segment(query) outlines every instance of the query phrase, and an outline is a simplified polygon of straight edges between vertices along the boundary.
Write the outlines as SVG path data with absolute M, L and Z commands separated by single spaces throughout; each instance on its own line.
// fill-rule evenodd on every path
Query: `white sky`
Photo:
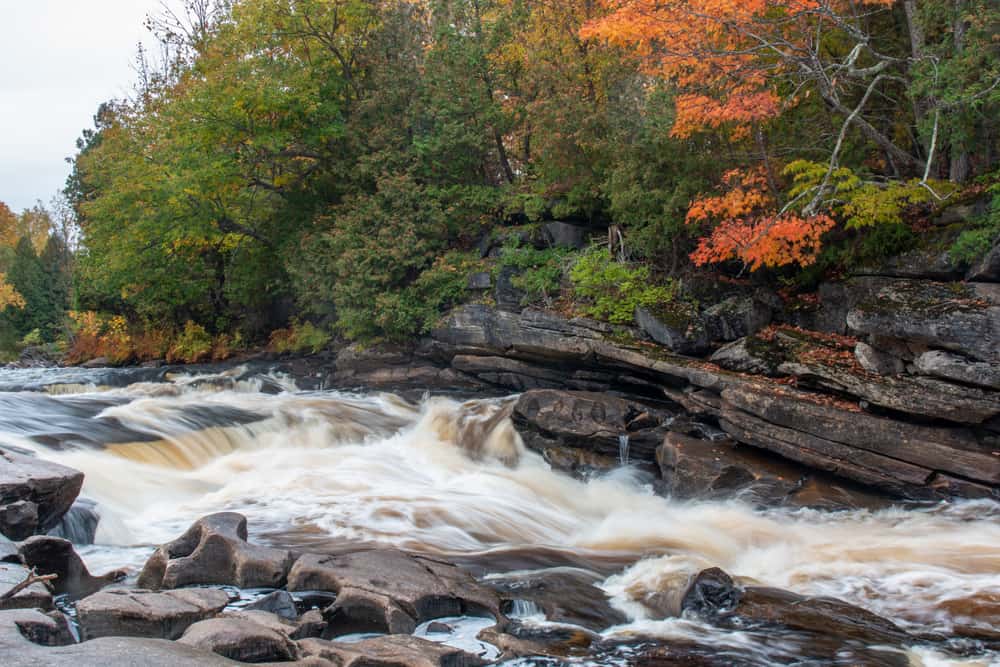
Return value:
M 91 127 L 93 116 L 101 102 L 126 95 L 136 77 L 132 65 L 139 41 L 152 42 L 142 23 L 146 15 L 159 9 L 161 0 L 0 0 L 0 199 L 17 212 L 41 199 L 46 204 L 62 187 L 71 167 L 63 159 L 75 154 L 75 142 L 84 128 Z

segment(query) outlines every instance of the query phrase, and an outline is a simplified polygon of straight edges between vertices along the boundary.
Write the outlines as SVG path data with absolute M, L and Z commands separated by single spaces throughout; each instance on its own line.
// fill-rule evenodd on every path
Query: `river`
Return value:
M 889 618 L 916 634 L 942 634 L 953 639 L 934 646 L 911 646 L 911 664 L 1000 665 L 1000 654 L 954 636 L 960 628 L 988 627 L 1000 602 L 1000 503 L 973 501 L 869 511 L 757 510 L 738 501 L 678 502 L 655 495 L 648 477 L 631 465 L 583 482 L 552 470 L 539 455 L 525 449 L 509 421 L 492 419 L 506 398 L 465 400 L 437 397 L 411 402 L 394 395 L 299 390 L 289 378 L 237 368 L 198 375 L 152 371 L 0 370 L 0 441 L 85 472 L 82 496 L 95 501 L 101 518 L 94 545 L 79 548 L 92 571 L 125 566 L 136 572 L 156 545 L 178 536 L 199 516 L 222 510 L 238 511 L 249 517 L 251 541 L 291 548 L 341 550 L 360 543 L 377 543 L 449 558 L 486 577 L 557 568 L 587 571 L 628 620 L 604 632 L 608 637 L 652 637 L 708 643 L 758 664 L 794 663 L 795 644 L 744 632 L 718 630 L 693 619 L 655 620 L 641 601 L 684 576 L 715 565 L 744 581 L 788 589 L 802 594 L 835 596 Z

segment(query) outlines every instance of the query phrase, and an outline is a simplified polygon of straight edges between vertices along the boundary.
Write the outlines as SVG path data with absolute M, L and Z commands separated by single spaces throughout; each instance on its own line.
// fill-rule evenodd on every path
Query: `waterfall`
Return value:
M 630 436 L 624 434 L 619 436 L 619 461 L 621 465 L 625 466 L 629 464 L 630 444 Z

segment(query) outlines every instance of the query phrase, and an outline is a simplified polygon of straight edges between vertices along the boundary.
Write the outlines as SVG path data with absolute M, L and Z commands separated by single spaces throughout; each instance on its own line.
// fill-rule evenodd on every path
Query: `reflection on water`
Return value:
M 675 638 L 712 632 L 712 642 L 741 649 L 756 638 L 707 628 L 687 619 L 654 620 L 642 602 L 700 569 L 717 565 L 745 581 L 786 588 L 803 594 L 834 595 L 887 616 L 909 629 L 945 633 L 1000 624 L 1000 504 L 974 500 L 932 507 L 831 513 L 813 510 L 756 511 L 738 502 L 675 502 L 654 495 L 642 473 L 626 466 L 586 483 L 552 471 L 538 455 L 525 449 L 509 420 L 510 400 L 426 399 L 417 406 L 395 396 L 298 391 L 284 378 L 247 378 L 243 368 L 210 377 L 174 376 L 166 383 L 143 381 L 97 392 L 98 382 L 64 382 L 60 394 L 0 393 L 0 440 L 86 472 L 83 495 L 99 503 L 98 545 L 82 550 L 95 569 L 141 564 L 152 545 L 174 538 L 199 516 L 224 509 L 246 513 L 257 540 L 334 549 L 347 543 L 374 542 L 450 557 L 477 570 L 570 566 L 590 568 L 614 603 L 630 620 L 615 633 Z M 928 666 L 941 658 L 925 651 L 919 658 Z M 66 393 L 70 383 L 83 393 Z

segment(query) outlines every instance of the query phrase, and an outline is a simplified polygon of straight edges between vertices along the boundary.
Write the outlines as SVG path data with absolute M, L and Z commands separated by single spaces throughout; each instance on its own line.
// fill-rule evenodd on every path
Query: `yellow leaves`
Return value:
M 26 303 L 22 296 L 13 285 L 9 284 L 6 280 L 6 274 L 0 272 L 0 311 L 10 307 L 17 309 L 21 309 L 25 307 Z

